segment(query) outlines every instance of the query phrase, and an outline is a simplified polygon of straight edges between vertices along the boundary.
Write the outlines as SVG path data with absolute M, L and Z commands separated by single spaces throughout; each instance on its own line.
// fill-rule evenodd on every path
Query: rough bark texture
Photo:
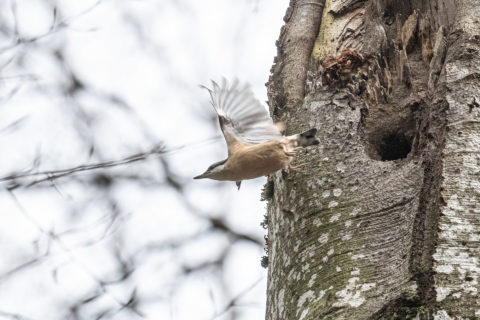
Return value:
M 278 53 L 268 85 L 270 108 L 277 121 L 285 121 L 288 134 L 317 126 L 320 146 L 306 151 L 298 161 L 306 164 L 302 171 L 287 170 L 270 177 L 267 185 L 269 274 L 266 318 L 270 320 L 289 319 L 480 319 L 480 302 L 478 296 L 480 268 L 480 90 L 478 85 L 480 77 L 480 9 L 475 0 L 415 0 L 405 1 L 383 0 L 291 0 L 278 43 Z
M 439 226 L 438 242 L 433 256 L 434 260 L 436 299 L 440 309 L 439 314 L 461 317 L 465 319 L 480 319 L 480 297 L 478 296 L 480 271 L 480 128 L 480 106 L 477 102 L 480 97 L 480 8 L 477 0 L 466 0 L 458 3 L 456 21 L 452 30 L 451 43 L 448 52 L 445 70 L 447 92 L 446 97 L 449 107 L 447 115 L 447 131 L 442 163 L 442 175 L 443 179 L 441 195 L 446 204 L 441 208 Z

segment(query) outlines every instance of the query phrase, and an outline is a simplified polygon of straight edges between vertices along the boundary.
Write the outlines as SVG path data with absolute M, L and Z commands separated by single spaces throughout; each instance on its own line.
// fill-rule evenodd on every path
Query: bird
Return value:
M 239 190 L 242 181 L 268 175 L 282 169 L 286 169 L 290 164 L 299 148 L 318 145 L 319 141 L 315 136 L 317 132 L 317 128 L 312 128 L 302 133 L 283 137 L 281 133 L 283 123 L 274 123 L 267 110 L 255 97 L 248 83 L 242 83 L 236 78 L 230 86 L 224 77 L 220 85 L 212 80 L 212 88 L 201 86 L 209 92 L 212 105 L 217 113 L 219 124 L 227 145 L 228 157 L 209 166 L 203 174 L 194 177 L 194 179 L 202 179 L 206 178 L 223 181 L 235 181 Z

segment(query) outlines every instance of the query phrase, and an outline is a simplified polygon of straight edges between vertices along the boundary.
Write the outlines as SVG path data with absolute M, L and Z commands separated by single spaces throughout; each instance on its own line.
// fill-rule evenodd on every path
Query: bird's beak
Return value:
M 193 179 L 201 179 L 206 178 L 206 173 L 204 173 L 200 175 L 194 177 Z

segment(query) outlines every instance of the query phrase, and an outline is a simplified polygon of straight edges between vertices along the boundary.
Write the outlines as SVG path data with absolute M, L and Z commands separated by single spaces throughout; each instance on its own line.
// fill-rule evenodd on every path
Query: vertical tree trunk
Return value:
M 286 122 L 288 134 L 314 126 L 319 129 L 320 146 L 306 151 L 298 159 L 305 164 L 301 170 L 287 170 L 270 177 L 265 190 L 268 206 L 268 231 L 269 274 L 266 318 L 270 320 L 301 319 L 480 319 L 480 300 L 478 296 L 480 267 L 480 55 L 480 7 L 476 0 L 291 0 L 277 46 L 278 52 L 269 83 L 269 105 L 276 120 Z

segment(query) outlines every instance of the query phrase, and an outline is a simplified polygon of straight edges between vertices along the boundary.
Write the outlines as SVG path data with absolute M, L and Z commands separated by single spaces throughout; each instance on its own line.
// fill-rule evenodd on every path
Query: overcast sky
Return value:
M 249 82 L 261 102 L 267 99 L 265 86 L 276 51 L 275 44 L 289 0 L 107 0 L 103 1 L 5 0 L 0 3 L 0 17 L 7 29 L 16 30 L 20 39 L 40 38 L 24 44 L 14 44 L 12 32 L 0 31 L 0 178 L 15 172 L 53 170 L 121 158 L 151 149 L 156 143 L 164 142 L 167 150 L 186 147 L 164 155 L 172 173 L 184 186 L 184 197 L 167 185 L 155 183 L 166 178 L 158 158 L 107 170 L 107 174 L 126 177 L 113 186 L 102 190 L 92 183 L 99 176 L 88 173 L 76 175 L 73 180 L 63 180 L 8 192 L 6 183 L 1 184 L 0 201 L 0 319 L 19 314 L 29 319 L 64 319 L 69 312 L 67 306 L 95 292 L 100 281 L 113 280 L 119 258 L 139 257 L 133 275 L 119 285 L 108 285 L 103 296 L 82 311 L 84 318 L 129 299 L 133 291 L 147 302 L 140 307 L 144 319 L 204 319 L 263 319 L 267 272 L 259 266 L 263 248 L 244 241 L 231 244 L 228 237 L 212 231 L 184 246 L 142 258 L 143 249 L 153 244 L 191 236 L 207 229 L 203 217 L 193 215 L 185 199 L 209 216 L 222 218 L 236 231 L 261 239 L 266 232 L 260 227 L 266 204 L 259 201 L 264 178 L 244 182 L 239 192 L 233 182 L 194 181 L 190 178 L 203 172 L 210 164 L 226 157 L 226 148 L 215 123 L 207 92 L 198 86 L 223 77 Z M 223 251 L 227 252 L 220 275 L 206 271 L 178 277 L 180 268 L 216 259 Z M 221 314 L 229 300 L 244 292 L 235 311 Z M 142 319 L 138 314 L 120 311 L 110 317 L 116 319 Z M 140 176 L 151 184 L 137 184 L 129 181 L 128 176 Z M 85 88 L 72 88 L 72 74 Z M 29 268 L 17 268 L 33 260 Z M 51 233 L 66 235 L 54 238 Z

